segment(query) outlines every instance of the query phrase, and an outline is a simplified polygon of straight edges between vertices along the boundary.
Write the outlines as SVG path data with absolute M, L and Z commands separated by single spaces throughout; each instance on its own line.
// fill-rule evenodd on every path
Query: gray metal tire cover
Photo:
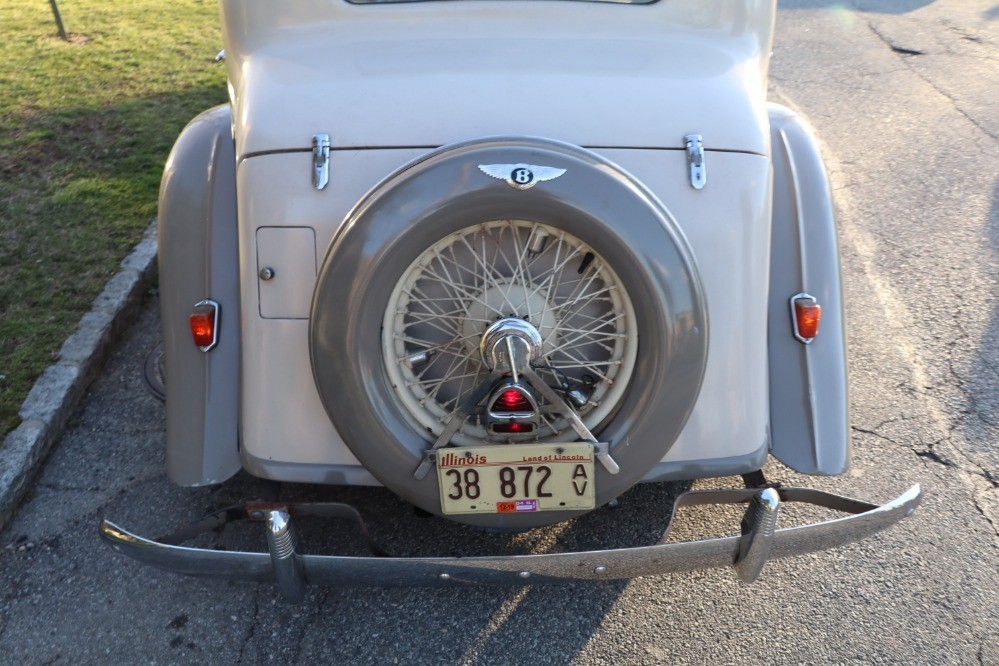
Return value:
M 662 457 L 682 430 L 699 392 L 707 355 L 707 319 L 701 286 L 687 242 L 667 211 L 645 187 L 609 161 L 581 148 L 544 139 L 498 137 L 443 147 L 387 178 L 355 207 L 332 241 L 323 262 L 312 304 L 309 335 L 312 368 L 321 399 L 335 427 L 360 462 L 389 489 L 428 512 L 440 514 L 440 494 L 436 472 L 418 481 L 413 474 L 432 442 L 410 425 L 401 410 L 384 366 L 380 335 L 386 303 L 403 272 L 421 252 L 447 235 L 478 223 L 502 219 L 525 219 L 564 229 L 592 247 L 613 267 L 633 302 L 638 328 L 638 360 L 619 408 L 594 434 L 608 444 L 622 470 L 613 476 L 596 462 L 596 506 L 609 502 L 639 481 Z M 563 176 L 522 191 L 479 171 L 478 164 L 540 164 L 567 170 Z M 451 518 L 470 524 L 520 530 L 572 518 L 582 512 L 550 511 L 530 514 L 460 515 Z

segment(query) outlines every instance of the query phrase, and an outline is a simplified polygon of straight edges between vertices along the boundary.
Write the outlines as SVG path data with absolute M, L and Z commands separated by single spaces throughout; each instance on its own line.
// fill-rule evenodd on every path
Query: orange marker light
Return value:
M 219 306 L 214 301 L 206 300 L 196 304 L 192 313 L 189 318 L 190 327 L 195 345 L 205 352 L 209 351 L 217 345 L 218 336 Z
M 817 302 L 815 298 L 807 294 L 799 294 L 792 298 L 792 305 L 794 321 L 794 335 L 802 342 L 809 343 L 817 336 L 821 317 L 821 307 Z

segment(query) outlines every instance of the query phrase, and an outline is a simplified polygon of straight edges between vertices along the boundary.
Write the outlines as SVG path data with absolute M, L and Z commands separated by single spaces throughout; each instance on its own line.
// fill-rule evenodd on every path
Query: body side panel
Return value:
M 771 257 L 771 291 L 769 307 L 769 361 L 772 452 L 781 462 L 802 473 L 830 475 L 844 473 L 849 467 L 850 450 L 845 331 L 838 250 L 831 194 L 816 139 L 803 119 L 784 107 L 770 104 L 773 147 L 774 191 L 773 235 Z M 815 297 L 823 309 L 819 334 L 810 344 L 803 344 L 793 337 L 789 298 L 803 291 Z
M 235 155 L 229 106 L 224 104 L 195 117 L 179 137 L 167 162 L 159 195 L 158 250 L 161 319 L 164 337 L 167 431 L 166 461 L 169 478 L 178 485 L 195 486 L 222 482 L 239 470 L 238 443 L 238 422 L 240 363 L 240 316 L 235 179 Z M 199 350 L 192 340 L 188 319 L 195 303 L 208 298 L 220 304 L 219 343 L 208 354 Z

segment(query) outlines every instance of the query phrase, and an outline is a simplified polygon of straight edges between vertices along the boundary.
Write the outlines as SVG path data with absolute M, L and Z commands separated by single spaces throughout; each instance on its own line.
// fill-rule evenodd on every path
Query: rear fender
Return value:
M 848 470 L 850 451 L 845 338 L 839 256 L 830 188 L 815 137 L 804 120 L 785 107 L 769 104 L 773 165 L 773 204 L 768 332 L 771 435 L 771 453 L 783 463 L 802 473 L 822 475 L 840 474 Z M 804 344 L 794 337 L 790 299 L 801 292 L 815 296 L 822 309 L 819 335 L 809 344 Z
M 169 478 L 175 483 L 189 487 L 223 482 L 241 468 L 238 452 L 238 414 L 240 325 L 237 216 L 235 182 L 235 151 L 232 137 L 230 106 L 223 105 L 202 113 L 185 128 L 175 144 L 166 165 L 159 196 L 159 275 L 161 318 L 163 328 L 167 426 L 166 464 Z M 188 320 L 195 304 L 207 298 L 220 304 L 219 342 L 210 352 L 202 352 L 193 342 Z

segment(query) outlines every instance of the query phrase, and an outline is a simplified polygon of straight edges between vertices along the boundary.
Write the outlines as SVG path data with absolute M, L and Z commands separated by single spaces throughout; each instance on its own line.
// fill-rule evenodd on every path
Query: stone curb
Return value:
M 157 230 L 155 218 L 147 228 L 142 239 L 121 263 L 121 269 L 108 283 L 92 304 L 91 310 L 82 317 L 76 331 L 66 339 L 59 353 L 57 362 L 47 368 L 35 383 L 20 409 L 21 424 L 6 436 L 0 448 L 0 530 L 11 519 L 53 444 L 59 437 L 90 383 L 98 376 L 108 356 L 112 344 L 138 313 L 143 296 L 156 279 Z

